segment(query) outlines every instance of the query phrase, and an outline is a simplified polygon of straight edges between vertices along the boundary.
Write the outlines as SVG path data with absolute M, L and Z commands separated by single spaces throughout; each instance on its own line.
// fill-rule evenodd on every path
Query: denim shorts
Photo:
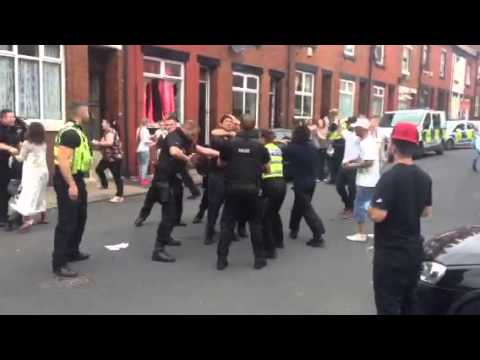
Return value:
M 375 188 L 371 187 L 367 187 L 357 186 L 356 197 L 355 196 L 353 215 L 357 223 L 361 224 L 365 223 L 367 215 L 367 210 L 369 206 L 373 196 Z

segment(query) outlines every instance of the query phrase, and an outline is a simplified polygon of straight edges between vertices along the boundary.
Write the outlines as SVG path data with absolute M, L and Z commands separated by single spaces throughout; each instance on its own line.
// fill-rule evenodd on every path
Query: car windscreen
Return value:
M 394 126 L 398 123 L 407 122 L 407 123 L 411 123 L 418 126 L 422 121 L 424 119 L 425 113 L 424 111 L 401 111 L 403 112 L 398 112 L 394 114 L 394 116 L 392 120 L 392 125 L 390 126 Z
M 392 127 L 392 122 L 394 115 L 393 113 L 389 113 L 383 115 L 379 122 L 379 127 L 388 128 L 388 127 Z

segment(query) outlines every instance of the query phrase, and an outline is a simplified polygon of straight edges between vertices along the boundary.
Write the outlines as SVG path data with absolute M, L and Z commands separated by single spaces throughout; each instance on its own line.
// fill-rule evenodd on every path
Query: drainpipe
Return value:
M 422 86 L 423 66 L 422 62 L 423 54 L 423 46 L 425 45 L 421 45 L 420 52 L 419 72 L 419 76 L 417 94 L 417 108 L 421 107 L 420 106 L 420 98 L 422 94 Z M 413 50 L 412 53 L 413 55 Z
M 374 45 L 369 45 L 369 61 L 368 80 L 367 105 L 366 110 L 367 108 L 367 113 L 366 115 L 369 119 L 370 115 L 371 97 L 372 87 L 372 79 L 374 55 Z
M 128 45 L 122 45 L 123 52 L 123 56 L 124 60 L 123 67 L 123 91 L 124 113 L 125 145 L 124 147 L 127 161 L 123 161 L 128 171 L 129 158 L 129 149 L 130 145 L 129 140 L 129 130 L 128 125 L 129 115 L 128 110 L 129 112 L 128 101 L 128 84 L 129 86 L 128 77 Z M 127 174 L 130 175 L 130 170 Z
M 291 121 L 292 117 L 292 111 L 290 99 L 291 99 L 291 76 L 292 54 L 292 48 L 296 45 L 286 45 L 287 47 L 287 73 L 286 80 L 287 104 L 287 109 L 286 113 L 287 115 L 286 124 L 285 124 L 287 128 L 290 128 L 292 125 Z

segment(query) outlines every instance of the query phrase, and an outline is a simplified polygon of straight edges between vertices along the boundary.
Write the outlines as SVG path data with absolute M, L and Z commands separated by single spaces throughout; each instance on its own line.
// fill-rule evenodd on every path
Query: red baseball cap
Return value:
M 391 138 L 395 140 L 399 140 L 408 142 L 413 143 L 418 145 L 419 142 L 418 137 L 418 132 L 417 128 L 414 124 L 408 123 L 399 123 L 394 126 L 391 136 Z

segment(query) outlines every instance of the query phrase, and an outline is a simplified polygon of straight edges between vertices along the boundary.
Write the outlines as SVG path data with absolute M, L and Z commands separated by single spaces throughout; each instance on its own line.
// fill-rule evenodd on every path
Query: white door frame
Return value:
M 205 96 L 205 140 L 204 138 L 205 144 L 209 144 L 210 132 L 210 92 L 211 76 L 209 68 L 205 67 L 201 67 L 206 70 L 206 80 L 200 80 L 200 84 L 205 84 L 206 91 Z

